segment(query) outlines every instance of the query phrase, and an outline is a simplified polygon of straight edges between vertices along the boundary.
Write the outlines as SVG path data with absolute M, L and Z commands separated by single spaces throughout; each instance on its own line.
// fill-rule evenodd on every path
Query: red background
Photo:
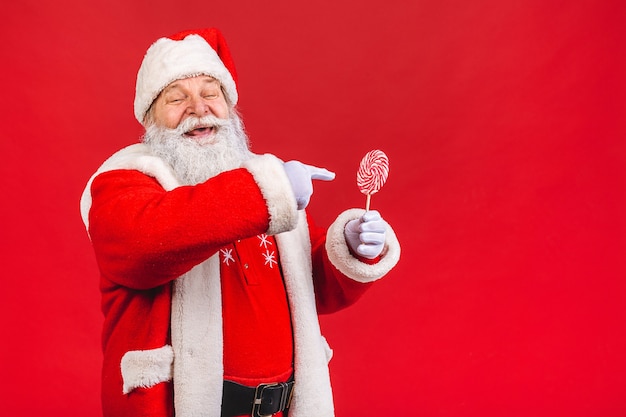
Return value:
M 334 183 L 318 183 L 310 208 L 321 224 L 328 224 L 344 208 L 364 206 L 354 183 L 358 160 L 370 149 L 381 148 L 390 156 L 391 174 L 387 184 L 372 203 L 393 224 L 404 249 L 399 266 L 355 307 L 322 319 L 323 330 L 336 352 L 331 366 L 338 416 L 400 415 L 431 416 L 626 416 L 626 248 L 624 46 L 625 1 L 552 1 L 445 0 L 220 2 L 24 0 L 0 5 L 2 70 L 0 166 L 2 269 L 1 316 L 2 366 L 1 414 L 9 416 L 46 415 L 99 416 L 100 316 L 97 267 L 79 216 L 78 198 L 90 174 L 114 151 L 137 140 L 142 131 L 132 114 L 135 75 L 146 48 L 157 38 L 186 28 L 220 26 L 230 45 L 239 71 L 240 106 L 255 150 L 324 166 L 338 173 Z

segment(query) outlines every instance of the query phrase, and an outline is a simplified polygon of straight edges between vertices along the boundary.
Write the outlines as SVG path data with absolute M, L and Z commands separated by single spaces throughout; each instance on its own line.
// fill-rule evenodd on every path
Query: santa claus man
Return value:
M 156 41 L 148 50 L 139 69 L 134 106 L 136 119 L 147 129 L 141 141 L 110 156 L 91 178 L 81 200 L 82 216 L 92 242 L 101 275 L 102 308 L 104 313 L 102 395 L 104 417 L 286 415 L 291 417 L 332 416 L 334 412 L 328 368 L 331 352 L 320 331 L 317 314 L 334 312 L 351 304 L 397 263 L 401 249 L 392 229 L 377 212 L 353 209 L 340 214 L 327 231 L 315 227 L 305 210 L 312 193 L 312 179 L 332 180 L 332 172 L 296 161 L 284 162 L 274 156 L 251 154 L 236 106 L 238 98 L 235 67 L 221 33 L 213 28 L 179 33 Z

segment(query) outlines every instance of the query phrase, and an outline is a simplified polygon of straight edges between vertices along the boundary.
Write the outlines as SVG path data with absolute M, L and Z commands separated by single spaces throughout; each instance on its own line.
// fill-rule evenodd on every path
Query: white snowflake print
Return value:
M 273 264 L 277 264 L 277 262 L 275 259 L 274 251 L 270 252 L 271 251 L 267 250 L 266 251 L 263 255 L 265 259 L 265 264 L 263 265 L 269 265 L 270 268 L 273 268 Z
M 260 240 L 260 245 L 259 243 L 260 248 L 262 245 L 266 250 L 267 248 L 267 244 L 272 245 L 271 241 L 269 241 L 269 236 L 268 238 L 267 234 L 260 234 L 262 235 L 257 235 L 257 239 L 258 237 Z
M 223 261 L 228 267 L 231 260 L 234 264 L 235 261 L 232 254 L 232 249 L 221 249 L 220 252 L 222 253 L 223 257 Z

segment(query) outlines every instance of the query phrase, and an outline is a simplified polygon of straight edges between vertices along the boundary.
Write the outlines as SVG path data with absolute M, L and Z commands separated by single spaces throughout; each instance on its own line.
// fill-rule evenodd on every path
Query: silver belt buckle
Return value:
M 260 413 L 260 409 L 263 402 L 263 393 L 267 388 L 280 387 L 282 388 L 281 393 L 281 397 L 279 407 L 279 411 L 283 411 L 289 407 L 291 401 L 292 395 L 288 395 L 289 389 L 289 385 L 286 383 L 270 383 L 266 384 L 260 384 L 256 387 L 254 399 L 251 416 L 254 417 L 269 417 L 274 414 L 264 415 Z M 290 393 L 293 394 L 293 388 Z

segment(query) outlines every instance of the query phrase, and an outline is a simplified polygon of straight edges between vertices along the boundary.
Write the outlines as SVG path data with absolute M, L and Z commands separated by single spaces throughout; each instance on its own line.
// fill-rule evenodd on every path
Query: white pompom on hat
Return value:
M 172 36 L 158 39 L 146 52 L 137 76 L 136 89 L 134 104 L 134 115 L 142 125 L 145 117 L 153 102 L 164 88 L 174 81 L 200 75 L 209 75 L 220 82 L 230 105 L 235 106 L 238 100 L 238 94 L 236 86 L 236 73 L 233 60 L 224 38 L 220 31 L 214 28 L 191 30 L 180 32 Z

